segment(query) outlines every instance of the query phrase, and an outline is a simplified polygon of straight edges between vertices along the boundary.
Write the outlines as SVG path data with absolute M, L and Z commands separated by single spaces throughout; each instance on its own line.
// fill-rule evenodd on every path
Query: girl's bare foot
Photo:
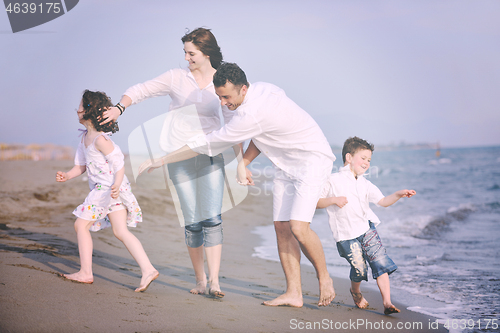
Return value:
M 93 282 L 93 275 L 84 274 L 80 272 L 76 272 L 78 273 L 66 274 L 57 274 L 60 276 L 73 282 L 88 284 L 92 284 Z
M 353 292 L 351 288 L 350 291 L 350 292 L 353 298 L 353 300 L 356 306 L 361 309 L 366 309 L 369 305 L 369 304 L 360 292 L 358 293 Z
M 146 290 L 153 281 L 159 277 L 159 272 L 155 270 L 149 274 L 143 275 L 141 279 L 141 282 L 139 287 L 135 289 L 135 292 L 142 292 L 146 291 Z
M 205 280 L 201 281 L 198 281 L 196 284 L 196 285 L 197 286 L 189 291 L 193 294 L 201 294 L 201 295 L 205 294 L 206 290 L 206 287 L 207 281 Z

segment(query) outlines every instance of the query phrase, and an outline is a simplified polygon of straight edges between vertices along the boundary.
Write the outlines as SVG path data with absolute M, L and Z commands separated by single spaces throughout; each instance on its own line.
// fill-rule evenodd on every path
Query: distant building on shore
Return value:
M 60 146 L 52 144 L 41 144 L 43 145 L 35 144 L 24 145 L 18 144 L 10 144 L 0 143 L 0 161 L 11 160 L 32 160 L 36 161 L 43 160 L 70 160 L 74 158 L 74 154 L 75 152 L 73 148 L 69 146 Z

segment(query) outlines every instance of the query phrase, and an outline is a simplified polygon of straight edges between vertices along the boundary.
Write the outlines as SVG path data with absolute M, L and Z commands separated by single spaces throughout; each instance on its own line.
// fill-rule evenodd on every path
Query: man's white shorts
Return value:
M 319 156 L 312 167 L 303 172 L 299 175 L 292 175 L 275 166 L 275 177 L 273 183 L 273 221 L 287 221 L 294 220 L 306 222 L 311 222 L 319 199 L 321 190 L 332 170 L 333 165 L 333 161 L 325 156 Z

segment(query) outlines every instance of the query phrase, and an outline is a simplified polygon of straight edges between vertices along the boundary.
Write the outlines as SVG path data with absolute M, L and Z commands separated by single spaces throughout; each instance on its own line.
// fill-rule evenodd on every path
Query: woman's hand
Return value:
M 155 169 L 160 167 L 163 165 L 163 161 L 161 158 L 154 162 L 150 159 L 149 159 L 141 164 L 139 167 L 139 175 L 140 175 L 147 169 L 148 169 L 148 173 L 150 173 Z
M 100 125 L 103 125 L 112 121 L 117 121 L 119 116 L 120 116 L 120 110 L 116 107 L 113 106 L 113 107 L 108 108 L 107 110 L 103 112 L 102 116 L 99 120 L 100 122 L 101 120 Z
M 243 161 L 244 160 L 240 161 L 237 167 L 237 175 L 236 179 L 239 185 L 245 186 L 248 185 L 255 185 L 252 178 L 252 173 L 245 165 Z

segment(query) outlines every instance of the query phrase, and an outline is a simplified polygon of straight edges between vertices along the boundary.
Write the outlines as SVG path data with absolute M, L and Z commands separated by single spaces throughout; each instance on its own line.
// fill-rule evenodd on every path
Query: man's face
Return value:
M 219 87 L 215 87 L 215 91 L 221 101 L 222 106 L 226 105 L 228 109 L 233 111 L 237 109 L 243 102 L 248 89 L 246 85 L 244 85 L 239 89 L 230 82 L 226 82 L 224 86 Z

